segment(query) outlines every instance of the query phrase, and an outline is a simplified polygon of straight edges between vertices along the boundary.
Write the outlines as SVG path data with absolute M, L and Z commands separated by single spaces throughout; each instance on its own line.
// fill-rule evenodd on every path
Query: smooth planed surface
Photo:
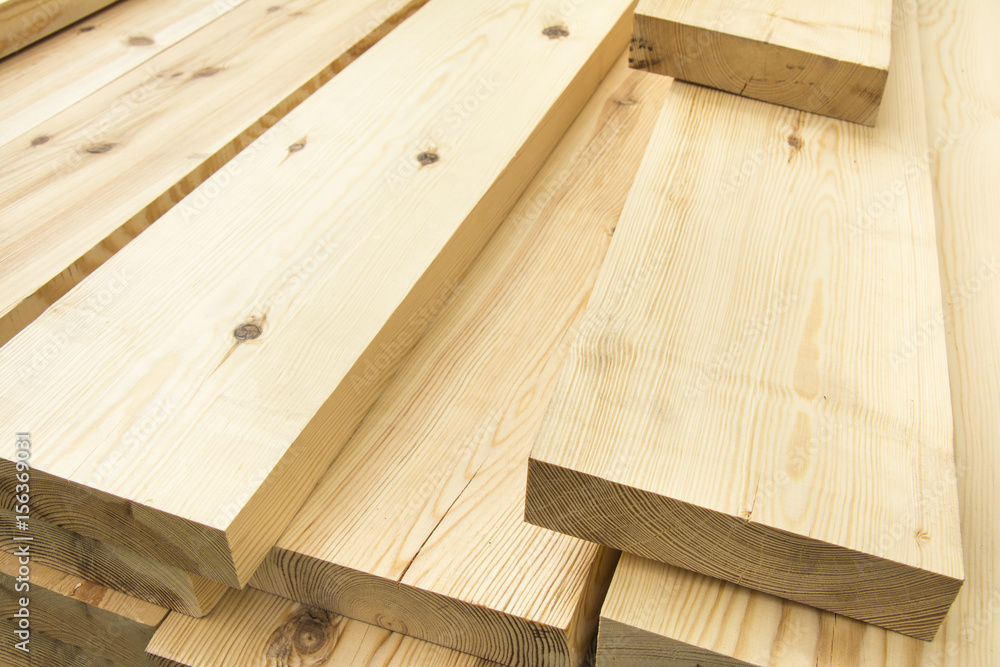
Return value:
M 111 4 L 115 0 L 0 0 L 0 58 L 7 56 Z

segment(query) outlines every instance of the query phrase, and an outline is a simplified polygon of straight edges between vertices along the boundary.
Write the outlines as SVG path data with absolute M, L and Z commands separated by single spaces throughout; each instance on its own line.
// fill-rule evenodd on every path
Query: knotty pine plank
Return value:
M 436 667 L 488 667 L 494 663 L 283 599 L 248 587 L 242 591 L 229 591 L 215 612 L 206 618 L 195 619 L 171 613 L 154 635 L 148 650 L 156 663 L 165 667 L 272 667 L 276 665 L 323 665 L 327 667 L 408 667 L 416 665 L 432 665 Z
M 350 0 L 346 2 L 247 0 L 206 26 L 58 114 L 0 147 L 0 181 L 4 188 L 0 204 L 0 335 L 2 344 L 221 167 L 230 165 L 220 178 L 230 180 L 240 168 L 233 157 L 427 0 Z M 202 199 L 189 199 L 189 208 L 200 210 L 208 204 L 203 190 Z
M 340 73 L 243 153 L 238 173 L 220 172 L 104 265 L 0 350 L 0 377 L 10 379 L 0 407 L 0 423 L 33 434 L 32 513 L 44 521 L 238 588 L 246 583 L 361 419 L 445 295 L 450 292 L 625 46 L 631 7 L 627 0 L 582 2 L 561 18 L 545 0 L 482 5 L 451 0 L 434 0 Z M 65 335 L 67 342 L 37 364 L 53 339 Z M 460 104 L 469 116 L 456 126 L 450 119 Z M 11 477 L 12 463 L 3 459 L 0 479 Z M 474 97 L 479 103 L 474 114 L 465 106 Z
M 948 368 L 944 338 L 924 339 L 910 351 L 906 342 L 942 308 L 930 177 L 913 171 L 928 152 L 923 97 L 917 35 L 912 31 L 896 33 L 893 71 L 881 124 L 871 129 L 676 82 L 633 188 L 588 309 L 595 316 L 574 342 L 529 462 L 526 518 L 535 524 L 926 639 L 933 637 L 963 582 Z
M 127 72 L 141 66 L 151 58 L 243 2 L 239 0 L 220 2 L 213 0 L 177 0 L 170 2 L 155 0 L 129 0 L 116 3 L 70 29 L 55 35 L 0 62 L 0 144 L 6 143 L 101 88 Z
M 768 102 L 867 125 L 874 126 L 885 87 L 890 57 L 892 0 L 845 0 L 837 3 L 816 0 L 641 0 L 636 11 L 632 49 L 634 67 Z
M 32 562 L 61 571 L 152 604 L 196 617 L 208 614 L 227 589 L 224 585 L 115 546 L 74 533 L 31 517 L 29 525 L 32 538 Z M 6 510 L 0 510 L 0 550 L 14 554 L 22 543 L 12 540 L 13 536 L 19 534 L 15 526 L 14 514 Z
M 630 71 L 622 56 L 444 308 L 251 581 L 257 588 L 508 665 L 576 665 L 591 642 L 596 614 L 617 554 L 523 522 L 524 478 L 528 452 L 568 342 L 576 329 L 670 80 Z
M 946 296 L 940 328 L 927 334 L 947 339 L 955 424 L 955 443 L 967 581 L 933 642 L 922 642 L 833 614 L 633 556 L 622 556 L 603 611 L 598 653 L 598 665 L 689 664 L 691 659 L 703 665 L 808 666 L 826 667 L 861 664 L 872 667 L 990 667 L 1000 653 L 1000 559 L 997 554 L 1000 519 L 996 504 L 1000 455 L 1000 419 L 994 407 L 1000 402 L 1000 379 L 995 372 L 1000 362 L 1000 285 L 1000 232 L 994 222 L 1000 199 L 994 184 L 1000 173 L 995 157 L 1000 149 L 1000 117 L 987 111 L 1000 108 L 1000 91 L 995 63 L 1000 62 L 1000 43 L 994 38 L 1000 28 L 1000 6 L 987 0 L 956 5 L 945 0 L 922 0 L 919 9 L 922 67 L 931 151 L 919 168 L 933 174 L 943 292 Z M 907 22 L 914 7 L 900 3 L 895 20 Z
M 167 615 L 167 610 L 44 566 L 28 557 L 30 572 L 26 581 L 19 581 L 19 557 L 0 552 L 0 613 L 4 620 L 11 621 L 20 608 L 19 599 L 27 596 L 32 632 L 41 632 L 58 641 L 73 646 L 118 665 L 150 665 L 145 649 L 155 630 Z M 9 643 L 12 639 L 4 634 L 3 643 Z M 31 543 L 21 542 L 31 549 Z
M 0 0 L 0 58 L 7 56 L 111 4 L 115 0 Z

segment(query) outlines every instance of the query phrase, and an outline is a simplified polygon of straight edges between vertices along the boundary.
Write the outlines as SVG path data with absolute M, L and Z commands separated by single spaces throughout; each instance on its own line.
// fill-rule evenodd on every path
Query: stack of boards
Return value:
M 16 665 L 759 665 L 991 666 L 1000 652 L 1000 511 L 996 510 L 1000 385 L 1000 230 L 996 229 L 1000 143 L 1000 7 L 990 0 L 867 1 L 553 0 L 209 0 L 89 2 L 0 2 L 0 422 L 11 441 L 0 455 L 0 662 Z

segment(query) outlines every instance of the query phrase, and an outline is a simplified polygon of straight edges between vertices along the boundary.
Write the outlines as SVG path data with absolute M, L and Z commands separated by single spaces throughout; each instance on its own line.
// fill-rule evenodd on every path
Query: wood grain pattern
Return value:
M 208 614 L 227 589 L 224 585 L 142 556 L 121 548 L 73 533 L 32 517 L 30 525 L 34 541 L 32 548 L 32 562 L 55 569 L 152 604 L 196 617 Z M 16 534 L 14 515 L 6 510 L 0 510 L 0 550 L 13 554 L 21 544 L 10 539 Z
M 523 523 L 523 493 L 527 455 L 568 342 L 580 323 L 582 312 L 670 81 L 630 71 L 623 56 L 600 87 L 421 340 L 251 581 L 251 586 L 505 664 L 530 665 L 578 664 L 592 637 L 597 610 L 617 555 L 593 545 Z
M 144 651 L 156 628 L 167 615 L 167 610 L 52 569 L 29 559 L 30 581 L 18 582 L 19 557 L 0 552 L 0 616 L 11 622 L 20 607 L 18 599 L 27 596 L 32 631 L 43 632 L 53 638 L 120 665 L 150 665 Z M 28 589 L 18 588 L 18 584 L 28 584 Z M 9 642 L 11 637 L 3 636 L 4 642 Z
M 1000 653 L 1000 561 L 997 554 L 1000 517 L 996 502 L 1000 464 L 1000 417 L 994 407 L 1000 402 L 1000 380 L 995 371 L 1000 361 L 1000 232 L 995 223 L 995 211 L 1000 210 L 1000 193 L 992 185 L 1000 175 L 995 157 L 1000 149 L 1000 117 L 987 110 L 1000 108 L 1000 94 L 995 63 L 1000 62 L 1000 43 L 994 38 L 1000 25 L 1000 5 L 984 0 L 957 5 L 946 0 L 921 0 L 920 35 L 931 152 L 921 167 L 933 173 L 943 291 L 946 296 L 941 329 L 933 334 L 947 339 L 955 421 L 955 441 L 967 581 L 933 642 L 921 642 L 879 628 L 652 561 L 623 555 L 602 613 L 598 665 L 689 664 L 693 660 L 703 665 L 753 665 L 761 667 L 866 665 L 872 667 L 990 667 Z M 911 20 L 901 11 L 898 20 Z
M 916 34 L 897 35 L 894 75 L 889 84 L 883 123 L 873 129 L 752 101 L 704 88 L 676 84 L 641 168 L 588 309 L 596 314 L 574 343 L 530 459 L 525 518 L 533 523 L 926 639 L 932 638 L 963 582 L 947 358 L 943 339 L 921 336 L 911 348 L 907 343 L 942 309 L 930 178 L 917 168 L 927 151 L 923 98 Z
M 177 0 L 170 2 L 155 0 L 130 0 L 117 3 L 95 14 L 80 25 L 51 37 L 0 62 L 0 97 L 4 102 L 0 112 L 0 145 L 10 141 L 135 68 L 244 1 L 218 2 L 211 0 Z
M 417 665 L 432 665 L 436 667 L 488 667 L 494 663 L 293 602 L 250 588 L 240 591 L 229 591 L 212 615 L 202 619 L 194 619 L 172 613 L 156 632 L 148 648 L 149 653 L 164 667 L 231 667 L 319 667 L 407 667 Z
M 7 56 L 111 4 L 115 0 L 0 0 L 0 58 Z
M 5 640 L 0 643 L 0 663 L 7 667 L 49 667 L 56 666 L 89 667 L 119 667 L 113 662 L 68 643 L 59 641 L 42 632 L 31 632 L 29 643 L 30 652 L 24 653 L 15 647 L 15 642 L 9 639 L 15 637 L 16 626 L 5 619 L 0 618 L 0 636 Z
M 746 0 L 734 3 L 727 0 L 641 0 L 636 11 L 632 49 L 633 66 L 639 68 L 760 100 L 867 125 L 874 126 L 885 87 L 890 57 L 892 0 L 847 0 L 835 3 L 818 0 Z
M 352 0 L 332 3 L 319 0 L 294 0 L 278 6 L 271 0 L 247 0 L 198 31 L 75 104 L 0 147 L 0 182 L 5 184 L 0 213 L 0 343 L 5 342 L 222 166 L 230 164 L 221 177 L 227 184 L 241 165 L 229 160 L 427 0 Z M 211 197 L 202 190 L 201 199 L 190 199 L 189 208 L 203 210 Z M 115 285 L 104 298 L 116 296 L 121 288 Z
M 573 9 L 571 35 L 554 39 L 542 33 L 554 18 L 544 0 L 493 5 L 434 0 L 323 87 L 245 152 L 238 173 L 219 172 L 190 197 L 190 206 L 176 207 L 0 350 L 0 376 L 9 380 L 0 408 L 0 425 L 29 424 L 33 439 L 32 516 L 231 586 L 245 585 L 428 322 L 436 303 L 454 287 L 626 44 L 629 1 L 583 3 Z M 463 123 L 447 126 L 451 111 L 474 97 L 481 104 Z M 440 159 L 421 165 L 419 144 L 440 128 L 433 151 Z M 68 329 L 74 332 L 39 366 L 31 362 Z M 0 460 L 0 470 L 9 476 L 13 464 Z M 385 62 L 407 64 L 386 70 Z

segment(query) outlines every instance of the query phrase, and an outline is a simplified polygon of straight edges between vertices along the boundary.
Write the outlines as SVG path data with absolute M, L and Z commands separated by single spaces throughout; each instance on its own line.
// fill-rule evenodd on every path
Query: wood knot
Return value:
M 297 152 L 303 149 L 306 145 L 306 141 L 304 139 L 292 144 L 288 148 L 288 152 L 292 153 L 293 152 Z
M 273 5 L 269 7 L 266 9 L 267 13 L 273 13 L 279 11 L 280 11 L 281 7 L 277 5 Z
M 564 25 L 552 25 L 543 29 L 542 34 L 551 39 L 557 39 L 569 36 L 569 31 Z
M 797 150 L 801 149 L 804 144 L 804 142 L 801 138 L 793 134 L 789 135 L 787 141 L 789 146 Z
M 269 639 L 266 654 L 270 664 L 289 665 L 295 664 L 304 667 L 316 667 L 327 663 L 337 644 L 341 630 L 339 619 L 328 612 L 317 609 L 305 608 L 273 632 Z
M 240 325 L 234 330 L 233 334 L 236 339 L 240 341 L 250 340 L 258 338 L 261 334 L 261 329 L 259 325 L 253 322 L 249 322 Z
M 89 32 L 97 28 L 93 25 L 87 25 L 89 26 L 84 26 L 80 28 L 79 28 L 78 32 L 81 33 Z
M 327 639 L 324 625 L 312 618 L 303 619 L 296 625 L 293 641 L 293 645 L 298 655 L 310 655 L 320 650 L 325 644 Z
M 195 72 L 192 76 L 193 79 L 200 78 L 204 78 L 213 76 L 222 71 L 223 68 L 219 67 L 205 67 Z
M 629 106 L 637 104 L 636 100 L 629 98 L 617 100 L 617 104 L 624 106 Z
M 435 163 L 440 160 L 440 156 L 436 152 L 429 151 L 425 152 L 421 152 L 417 157 L 417 160 L 421 166 L 427 166 Z
M 127 43 L 132 46 L 148 46 L 153 44 L 156 42 L 151 37 L 144 35 L 134 35 L 127 38 Z
M 97 144 L 90 146 L 85 151 L 92 154 L 100 154 L 105 153 L 111 150 L 114 146 L 114 144 L 108 143 L 101 144 Z
M 31 142 L 31 146 L 37 146 L 42 145 L 50 141 L 50 137 L 46 135 L 41 135 L 34 138 Z

